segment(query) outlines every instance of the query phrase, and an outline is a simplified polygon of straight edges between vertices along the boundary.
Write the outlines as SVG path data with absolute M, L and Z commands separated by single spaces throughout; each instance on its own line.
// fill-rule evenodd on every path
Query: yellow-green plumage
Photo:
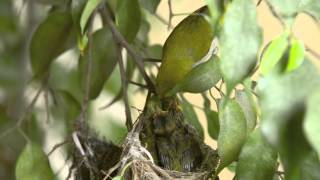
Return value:
M 206 19 L 204 15 L 199 13 L 203 13 L 208 10 L 206 8 L 202 8 L 198 14 L 198 12 L 190 15 L 181 22 L 177 26 L 172 32 L 164 44 L 162 62 L 156 81 L 156 85 L 157 93 L 162 97 L 177 84 L 181 82 L 186 75 L 192 68 L 195 63 L 203 58 L 208 52 L 210 48 L 214 35 L 214 33 L 210 24 Z

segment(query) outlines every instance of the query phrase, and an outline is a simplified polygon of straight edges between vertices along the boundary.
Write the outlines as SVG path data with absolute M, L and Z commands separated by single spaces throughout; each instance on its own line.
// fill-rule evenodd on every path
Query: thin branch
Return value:
M 160 63 L 163 61 L 161 59 L 151 58 L 144 58 L 144 60 L 143 58 L 144 62 L 149 62 Z
M 259 6 L 263 0 L 259 0 L 256 5 L 257 6 Z
M 170 28 L 173 28 L 173 26 L 168 24 L 170 23 L 169 22 L 163 18 L 163 17 L 156 13 L 157 14 L 154 14 L 157 19 L 161 22 L 166 25 Z
M 310 53 L 319 60 L 320 60 L 320 54 L 314 50 L 309 47 L 310 46 L 305 45 L 306 49 L 306 51 Z
M 141 88 L 146 88 L 146 89 L 149 87 L 143 84 L 132 81 L 126 81 L 129 83 L 137 86 Z
M 105 24 L 109 25 L 110 29 L 111 30 L 114 37 L 122 47 L 124 47 L 127 51 L 133 58 L 139 70 L 146 82 L 149 88 L 149 90 L 153 92 L 154 93 L 156 93 L 154 84 L 149 77 L 146 72 L 144 68 L 144 62 L 142 56 L 136 52 L 135 51 L 124 38 L 120 32 L 117 29 L 115 25 L 110 16 L 110 14 L 105 7 L 104 7 L 102 11 L 101 12 L 103 19 L 102 17 L 104 24 Z
M 59 143 L 55 144 L 48 154 L 47 153 L 48 158 L 55 150 L 64 145 L 70 142 L 69 141 L 68 139 L 66 140 L 65 140 Z
M 280 22 L 283 27 L 285 26 L 285 24 L 280 16 L 273 7 L 268 1 L 265 1 L 271 12 L 273 16 L 277 18 Z
M 172 9 L 172 4 L 171 0 L 168 0 L 169 15 L 168 30 L 169 30 L 172 25 L 173 12 Z
M 126 76 L 126 72 L 125 72 L 123 60 L 121 52 L 121 48 L 120 45 L 117 49 L 118 60 L 120 73 L 121 77 L 121 82 L 123 94 L 123 98 L 125 106 L 126 121 L 126 125 L 129 132 L 132 128 L 133 124 L 132 125 L 132 120 L 131 115 L 130 108 L 128 100 L 127 87 Z
M 50 121 L 50 116 L 49 103 L 49 99 L 48 94 L 49 96 L 49 91 L 47 88 L 44 93 L 45 106 L 46 114 L 46 123 L 49 123 Z

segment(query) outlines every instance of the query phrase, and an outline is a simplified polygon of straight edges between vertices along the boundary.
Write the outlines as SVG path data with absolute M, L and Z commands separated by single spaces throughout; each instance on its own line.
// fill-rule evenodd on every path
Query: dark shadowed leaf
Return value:
M 54 180 L 54 175 L 52 170 L 51 169 L 49 162 L 45 153 L 43 152 L 42 147 L 35 143 L 29 142 L 28 142 L 21 154 L 17 162 L 16 167 L 16 176 L 17 180 L 44 180 L 42 179 L 50 180 Z
M 227 166 L 235 160 L 237 159 L 241 149 L 246 139 L 247 135 L 247 131 L 246 126 L 247 126 L 245 116 L 239 104 L 234 100 L 225 100 L 224 104 L 219 112 L 219 116 L 220 130 L 218 138 L 218 153 L 221 158 L 221 162 L 218 171 Z
M 71 9 L 72 7 L 71 11 L 73 22 L 76 28 L 78 33 L 80 34 L 82 33 L 80 25 L 80 21 L 83 10 L 88 1 L 86 0 L 72 0 Z
M 85 29 L 86 26 L 90 17 L 94 11 L 101 2 L 103 0 L 88 0 L 85 6 L 81 15 L 80 22 L 81 33 L 84 33 Z M 81 7 L 81 2 L 79 2 L 79 7 Z
M 317 153 L 320 160 L 320 157 L 320 109 L 320 89 L 314 91 L 314 93 L 310 95 L 307 101 L 307 110 L 305 120 L 303 126 L 304 124 L 304 131 L 308 140 Z
M 293 71 L 294 70 L 300 66 L 303 63 L 304 59 L 305 52 L 304 43 L 301 41 L 297 39 L 293 38 L 291 41 L 290 46 L 289 58 L 288 63 L 286 69 L 287 72 Z
M 207 127 L 208 133 L 210 136 L 212 138 L 216 140 L 218 138 L 219 132 L 219 117 L 218 112 L 211 110 L 211 103 L 209 98 L 204 94 L 201 95 L 203 95 L 204 105 L 204 112 L 206 116 L 207 122 Z
M 112 36 L 110 29 L 107 27 L 99 30 L 94 33 L 92 37 L 92 62 L 90 78 L 89 95 L 90 99 L 95 99 L 100 93 L 103 87 L 105 82 L 109 77 L 113 71 L 117 62 L 116 48 L 117 48 Z M 85 56 L 81 57 L 79 63 L 81 81 L 83 89 L 85 87 L 86 75 L 86 70 L 89 59 L 88 46 L 85 53 Z
M 247 92 L 243 90 L 236 90 L 235 92 L 235 96 L 237 101 L 241 107 L 246 119 L 247 125 L 247 133 L 249 134 L 255 127 L 257 118 L 255 110 L 254 101 L 252 95 Z
M 275 150 L 264 140 L 259 129 L 257 129 L 251 133 L 243 147 L 239 156 L 239 159 L 236 171 L 237 179 L 242 180 L 267 180 L 272 179 L 275 173 L 277 166 L 277 154 Z
M 246 1 L 240 0 L 234 0 L 229 4 L 226 12 L 224 16 L 223 26 L 221 33 L 219 37 L 219 41 L 221 45 L 221 60 L 220 65 L 223 76 L 227 84 L 228 93 L 238 83 L 242 81 L 243 79 L 249 75 L 255 66 L 257 58 L 257 53 L 261 43 L 262 38 L 261 37 L 262 33 L 260 28 L 257 23 L 256 12 L 256 7 L 253 1 L 247 0 Z
M 184 98 L 182 100 L 182 107 L 184 116 L 187 122 L 190 124 L 195 128 L 202 139 L 204 138 L 204 134 L 203 129 L 200 123 L 196 113 L 192 105 Z
M 311 153 L 305 155 L 305 158 L 302 163 L 302 178 L 300 179 L 316 180 L 320 179 L 320 170 L 319 172 L 320 166 L 319 157 L 315 152 L 311 152 Z
M 219 65 L 219 60 L 217 56 L 213 57 L 207 61 L 193 68 L 179 84 L 168 93 L 170 94 L 174 94 L 177 92 L 183 92 L 200 93 L 212 88 L 221 78 L 221 75 Z
M 283 55 L 285 52 L 288 46 L 288 34 L 286 33 L 284 33 L 275 39 L 269 44 L 262 57 L 261 60 L 260 68 L 261 74 L 266 75 L 273 70 L 273 69 L 280 60 Z
M 140 6 L 138 0 L 118 0 L 117 2 L 116 21 L 118 26 L 121 33 L 130 44 L 135 38 L 140 26 L 141 21 L 141 17 Z
M 49 14 L 47 18 L 39 25 L 33 36 L 31 41 L 30 48 L 31 66 L 35 77 L 41 77 L 48 69 L 52 61 L 70 47 L 71 47 L 71 42 L 75 39 L 73 28 L 72 19 L 70 14 L 66 12 L 57 12 L 57 11 Z
M 142 6 L 143 7 L 147 10 L 152 14 L 154 14 L 155 13 L 158 6 L 160 2 L 160 0 L 140 0 L 140 3 Z

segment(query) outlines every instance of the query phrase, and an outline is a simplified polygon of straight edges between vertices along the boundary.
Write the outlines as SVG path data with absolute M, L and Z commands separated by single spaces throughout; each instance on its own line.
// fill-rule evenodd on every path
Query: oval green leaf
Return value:
M 262 75 L 266 75 L 273 70 L 277 63 L 278 63 L 285 52 L 288 46 L 288 35 L 285 33 L 284 32 L 281 36 L 273 40 L 269 45 L 265 51 L 262 57 L 260 66 L 260 70 Z
M 90 17 L 94 11 L 101 2 L 103 0 L 88 0 L 85 6 L 81 15 L 80 22 L 81 33 L 84 33 L 85 29 L 86 26 Z
M 212 88 L 221 78 L 222 77 L 219 66 L 219 60 L 217 56 L 215 56 L 205 62 L 200 64 L 192 69 L 186 76 L 181 83 L 176 86 L 172 91 L 181 92 L 200 93 Z
M 248 135 L 255 127 L 256 125 L 257 115 L 256 117 L 255 107 L 253 104 L 254 102 L 253 97 L 245 91 L 243 90 L 236 90 L 235 92 L 235 96 L 237 101 L 241 107 L 246 119 L 247 125 L 247 131 Z
M 89 90 L 89 99 L 95 99 L 100 93 L 106 80 L 107 80 L 115 68 L 117 61 L 117 47 L 113 39 L 112 33 L 108 27 L 99 30 L 94 33 L 92 37 L 92 59 Z M 86 74 L 86 68 L 89 59 L 88 46 L 86 50 L 84 56 L 80 58 L 79 64 L 82 87 L 85 88 Z
M 211 103 L 209 98 L 204 94 L 201 95 L 203 95 L 204 105 L 204 109 L 203 109 L 206 116 L 207 122 L 207 127 L 208 133 L 210 137 L 216 140 L 218 138 L 220 126 L 219 128 L 219 116 L 218 112 L 211 110 Z
M 47 19 L 42 22 L 38 27 L 34 34 L 33 34 L 30 46 L 30 54 L 31 66 L 35 77 L 41 77 L 48 69 L 52 61 L 65 51 L 70 47 L 71 47 L 71 43 L 75 38 L 73 30 L 73 26 L 72 19 L 70 14 L 66 12 L 60 12 L 54 11 L 48 15 Z
M 238 164 L 236 170 L 236 175 L 238 180 L 268 180 L 272 179 L 275 173 L 277 166 L 277 155 L 276 151 L 272 149 L 272 148 L 263 138 L 259 129 L 257 129 L 251 133 L 243 147 L 239 156 Z
M 220 130 L 218 138 L 218 153 L 221 158 L 221 162 L 218 169 L 218 172 L 222 170 L 222 169 L 230 164 L 237 159 L 241 149 L 246 139 L 247 135 L 247 127 L 245 116 L 239 104 L 234 100 L 226 100 L 222 108 L 219 112 L 219 116 Z
M 319 89 L 309 96 L 307 102 L 307 110 L 305 120 L 303 125 L 304 129 L 304 131 L 308 140 L 313 147 L 317 153 L 320 160 L 320 118 L 319 120 L 320 114 L 320 89 Z
M 262 41 L 262 35 L 261 30 L 257 23 L 256 5 L 250 0 L 233 0 L 228 6 L 224 16 L 222 29 L 219 37 L 219 41 L 221 49 L 221 60 L 220 65 L 223 76 L 227 84 L 227 89 L 228 93 L 233 89 L 236 84 L 240 82 L 244 79 L 251 73 L 255 66 L 257 61 L 257 55 L 260 45 Z
M 288 72 L 292 71 L 296 69 L 302 64 L 304 60 L 305 52 L 304 44 L 303 42 L 299 40 L 294 38 L 293 40 L 292 38 L 290 50 L 288 63 L 286 69 L 287 73 Z
M 117 3 L 116 20 L 119 30 L 126 40 L 130 43 L 134 40 L 139 30 L 141 22 L 141 17 L 140 6 L 138 0 L 118 0 Z
M 47 158 L 46 154 L 43 152 L 42 147 L 35 143 L 30 142 L 29 141 L 20 155 L 16 165 L 16 169 L 15 172 L 17 180 L 54 180 L 54 174 L 50 166 L 49 161 Z

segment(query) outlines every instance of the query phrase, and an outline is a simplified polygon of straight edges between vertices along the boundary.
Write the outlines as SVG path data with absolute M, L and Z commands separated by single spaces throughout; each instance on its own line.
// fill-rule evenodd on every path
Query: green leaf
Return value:
M 277 153 L 263 138 L 259 129 L 252 132 L 243 147 L 239 156 L 239 159 L 236 171 L 237 178 L 240 180 L 267 180 L 272 179 L 275 173 L 277 166 Z
M 318 89 L 312 94 L 308 97 L 307 104 L 307 110 L 304 123 L 303 126 L 305 134 L 308 140 L 317 153 L 320 160 L 320 118 L 319 120 L 320 114 L 320 89 Z
M 61 5 L 65 3 L 65 1 L 63 0 L 35 0 L 35 2 L 43 4 L 52 5 Z
M 261 109 L 261 130 L 263 134 L 268 141 L 280 153 L 281 159 L 285 169 L 287 178 L 297 179 L 301 178 L 301 163 L 306 153 L 310 152 L 311 148 L 305 137 L 302 127 L 303 123 L 303 119 L 305 112 L 305 102 L 307 97 L 318 87 L 320 87 L 319 76 L 318 71 L 309 61 L 305 60 L 303 64 L 296 70 L 282 75 L 276 74 L 260 79 L 258 85 Z
M 121 176 L 117 176 L 113 178 L 111 179 L 113 180 L 123 180 L 123 177 Z
M 320 165 L 319 158 L 315 152 L 311 152 L 311 153 L 305 155 L 305 159 L 303 161 L 301 166 L 302 168 L 302 178 L 300 179 L 316 180 L 320 179 L 320 171 L 319 173 Z
M 57 90 L 61 90 L 70 92 L 74 97 L 80 101 L 82 99 L 83 95 L 80 84 L 79 75 L 78 71 L 77 66 L 73 66 L 71 67 L 61 63 L 62 62 L 56 61 L 54 62 L 53 62 L 50 68 L 50 75 L 48 80 L 48 84 L 51 89 Z M 77 57 L 73 58 L 75 59 L 67 59 L 71 61 L 76 61 Z
M 182 107 L 184 116 L 187 122 L 193 126 L 197 131 L 199 135 L 202 139 L 204 138 L 204 134 L 203 129 L 200 123 L 196 113 L 192 105 L 184 98 L 182 98 Z
M 288 46 L 288 34 L 286 33 L 284 33 L 272 41 L 267 48 L 264 53 L 261 60 L 260 68 L 261 74 L 266 75 L 271 72 L 284 54 Z
M 45 21 L 40 24 L 35 32 L 32 37 L 30 48 L 31 66 L 35 77 L 41 77 L 48 69 L 52 61 L 69 48 L 74 38 L 72 19 L 70 14 L 66 12 L 59 12 L 55 11 L 50 13 Z
M 44 180 L 42 179 L 50 180 L 54 180 L 54 175 L 52 170 L 51 169 L 49 162 L 45 153 L 43 152 L 42 147 L 37 144 L 30 142 L 28 142 L 21 154 L 17 162 L 16 166 L 16 170 L 15 172 L 17 180 Z
M 141 22 L 141 17 L 140 6 L 138 0 L 118 0 L 117 2 L 116 21 L 118 25 L 119 29 L 121 33 L 130 44 L 135 38 L 140 26 Z
M 80 22 L 81 33 L 84 33 L 85 29 L 86 26 L 90 17 L 94 11 L 101 2 L 103 0 L 88 0 L 85 6 L 81 15 Z
M 77 30 L 79 34 L 83 34 L 82 33 L 80 25 L 80 22 L 81 16 L 83 12 L 84 8 L 86 5 L 88 1 L 86 0 L 72 0 L 71 5 L 71 11 L 73 22 L 74 23 Z
M 218 21 L 223 13 L 224 11 L 224 0 L 206 0 L 210 13 L 211 17 L 211 23 L 214 28 L 217 27 L 219 27 L 215 25 L 220 21 Z
M 152 14 L 154 14 L 155 13 L 158 6 L 160 2 L 160 0 L 140 0 L 140 4 L 147 10 Z
M 219 65 L 219 60 L 217 56 L 215 56 L 205 62 L 200 64 L 192 69 L 186 76 L 174 89 L 169 92 L 169 94 L 174 94 L 178 92 L 183 92 L 200 93 L 212 88 L 221 78 L 221 75 Z
M 303 4 L 301 10 L 306 13 L 313 17 L 314 19 L 319 21 L 320 19 L 320 1 L 318 0 L 302 0 Z
M 291 44 L 290 50 L 288 63 L 286 69 L 287 72 L 293 71 L 294 70 L 300 66 L 303 63 L 304 59 L 305 52 L 304 43 L 301 41 L 296 39 L 292 39 Z
M 221 32 L 219 36 L 219 42 L 221 45 L 221 60 L 220 65 L 223 76 L 227 84 L 227 91 L 230 92 L 235 85 L 240 82 L 248 76 L 252 71 L 255 66 L 257 58 L 257 53 L 259 49 L 262 39 L 262 35 L 261 30 L 257 23 L 256 7 L 252 0 L 233 0 L 228 6 L 226 12 L 224 16 L 223 26 Z
M 208 133 L 210 136 L 212 138 L 216 140 L 218 138 L 219 132 L 219 116 L 217 112 L 212 110 L 211 109 L 211 103 L 208 97 L 204 94 L 203 93 L 204 105 L 204 112 L 206 116 L 207 122 L 207 127 Z
M 89 95 L 89 99 L 95 99 L 100 93 L 103 87 L 105 82 L 109 77 L 113 71 L 117 62 L 117 56 L 116 51 L 117 53 L 116 45 L 113 39 L 112 33 L 108 27 L 104 27 L 104 28 L 97 31 L 93 34 L 92 39 L 92 62 L 90 78 Z M 86 50 L 85 56 L 80 58 L 79 64 L 82 87 L 85 88 L 86 78 L 86 67 L 89 60 L 89 52 L 88 46 Z
M 241 149 L 246 139 L 247 133 L 245 116 L 239 104 L 234 100 L 225 100 L 224 104 L 219 112 L 219 116 L 220 130 L 218 138 L 218 153 L 221 158 L 221 162 L 218 169 L 218 172 L 230 164 L 237 159 Z
M 255 110 L 254 101 L 252 95 L 243 90 L 236 90 L 235 92 L 235 96 L 237 101 L 241 107 L 246 119 L 247 125 L 247 133 L 249 134 L 255 127 L 257 122 L 257 118 Z

